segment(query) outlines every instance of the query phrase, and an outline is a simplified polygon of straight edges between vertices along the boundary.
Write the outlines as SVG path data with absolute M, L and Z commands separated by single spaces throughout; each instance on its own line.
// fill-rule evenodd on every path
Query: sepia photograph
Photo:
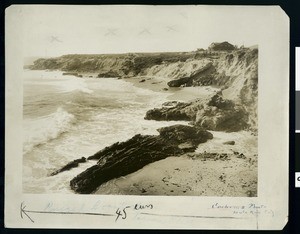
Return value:
M 279 229 L 287 222 L 288 192 L 288 85 L 289 57 L 288 50 L 289 26 L 287 17 L 280 7 L 228 6 L 100 5 L 96 6 L 56 5 L 14 5 L 6 9 L 6 87 L 5 194 L 6 225 L 10 227 L 47 228 L 85 228 L 232 229 Z
M 42 24 L 56 27 L 43 28 L 40 23 L 31 22 L 32 30 L 39 32 L 37 39 L 34 33 L 27 39 L 31 57 L 24 57 L 23 98 L 23 193 L 62 193 L 144 195 L 227 196 L 250 197 L 257 196 L 257 164 L 259 157 L 257 151 L 257 137 L 258 63 L 259 48 L 254 35 L 250 38 L 245 35 L 236 34 L 229 21 L 226 30 L 232 33 L 220 34 L 218 29 L 199 24 L 197 29 L 187 29 L 189 25 L 189 12 L 182 12 L 178 9 L 167 10 L 171 17 L 160 16 L 153 19 L 144 15 L 139 15 L 144 21 L 129 18 L 129 11 L 116 19 L 114 13 L 107 14 L 99 9 L 85 16 L 86 23 L 74 12 L 58 26 L 59 17 L 43 16 L 44 12 L 35 12 L 32 18 L 43 18 Z M 182 37 L 194 37 L 193 43 L 182 43 Z M 71 26 L 80 24 L 81 27 L 70 30 Z M 130 22 L 123 23 L 126 18 Z

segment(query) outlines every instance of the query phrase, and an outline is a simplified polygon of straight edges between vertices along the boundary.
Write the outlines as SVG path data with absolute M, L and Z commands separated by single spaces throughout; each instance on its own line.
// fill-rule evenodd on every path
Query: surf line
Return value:
M 46 214 L 54 214 L 71 215 L 87 215 L 104 216 L 115 216 L 115 214 L 98 213 L 86 212 L 70 212 L 52 211 L 45 211 L 29 210 L 25 209 L 26 207 L 26 206 L 23 201 L 20 206 L 20 215 L 22 219 L 26 216 L 33 224 L 34 222 L 34 221 L 29 214 L 29 213 Z

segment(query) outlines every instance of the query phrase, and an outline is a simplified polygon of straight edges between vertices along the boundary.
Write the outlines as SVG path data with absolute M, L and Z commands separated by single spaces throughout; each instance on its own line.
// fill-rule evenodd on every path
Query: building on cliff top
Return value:
M 225 42 L 217 43 L 212 43 L 208 48 L 208 50 L 213 51 L 230 51 L 235 49 L 235 46 L 234 46 L 226 41 Z

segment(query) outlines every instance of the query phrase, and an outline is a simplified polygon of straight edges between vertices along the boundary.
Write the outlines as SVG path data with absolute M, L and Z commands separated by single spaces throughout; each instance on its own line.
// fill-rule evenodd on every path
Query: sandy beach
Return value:
M 199 146 L 195 153 L 191 153 L 178 157 L 170 157 L 160 161 L 155 162 L 146 166 L 142 169 L 125 177 L 112 180 L 102 185 L 95 194 L 118 194 L 141 195 L 175 195 L 184 196 L 189 195 L 200 196 L 257 196 L 257 157 L 255 144 L 257 137 L 253 136 L 246 132 L 236 133 L 235 145 L 224 145 L 223 142 L 227 141 L 230 133 L 215 133 L 215 138 Z
M 134 77 L 122 78 L 122 80 L 132 83 L 135 86 L 140 88 L 147 89 L 157 92 L 173 92 L 176 90 L 174 89 L 170 89 L 167 84 L 167 83 L 170 79 L 152 76 L 137 76 L 139 77 Z
M 170 94 L 167 98 L 169 100 L 173 101 L 173 100 L 185 102 L 190 101 L 197 98 L 204 98 L 211 94 L 216 93 L 221 90 L 219 88 L 215 88 L 210 86 L 202 87 L 197 86 L 195 87 L 168 87 L 167 82 L 171 80 L 167 78 L 157 77 L 146 77 L 140 76 L 142 77 L 126 78 L 121 79 L 123 80 L 132 83 L 134 86 L 145 89 L 148 89 L 155 92 L 162 92 Z
M 170 157 L 153 163 L 148 165 L 136 172 L 120 178 L 114 179 L 102 185 L 95 193 L 98 194 L 116 194 L 139 195 L 176 195 L 183 196 L 187 195 L 194 196 L 257 196 L 257 137 L 249 132 L 243 131 L 231 133 L 211 131 L 215 138 L 205 143 L 199 145 L 198 149 L 194 153 L 190 153 L 177 157 Z M 138 78 L 126 78 L 124 80 L 132 83 L 138 87 L 158 92 L 169 92 L 170 96 L 166 99 L 180 101 L 190 101 L 197 98 L 203 98 L 220 90 L 209 86 L 203 87 L 169 88 L 165 90 L 167 80 L 162 78 L 154 77 L 140 77 Z M 229 141 L 234 141 L 234 145 L 224 143 Z

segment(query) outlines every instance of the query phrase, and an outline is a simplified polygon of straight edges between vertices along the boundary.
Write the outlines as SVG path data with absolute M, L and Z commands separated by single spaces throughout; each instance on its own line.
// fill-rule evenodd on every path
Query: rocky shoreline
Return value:
M 97 160 L 97 164 L 89 168 L 85 171 L 78 175 L 70 181 L 70 186 L 75 192 L 84 194 L 93 192 L 102 184 L 112 179 L 127 175 L 136 171 L 153 162 L 172 156 L 178 156 L 188 152 L 194 152 L 198 145 L 199 144 L 205 142 L 213 137 L 212 134 L 202 129 L 197 129 L 191 126 L 176 125 L 159 129 L 160 136 L 150 136 L 136 135 L 127 141 L 119 143 L 119 142 L 107 147 L 87 159 L 92 160 Z
M 167 107 L 157 108 L 147 111 L 145 119 L 158 121 L 163 120 L 185 120 L 192 121 L 195 126 L 199 126 L 209 130 L 226 131 L 230 132 L 243 130 L 249 128 L 248 121 L 248 114 L 245 109 L 242 105 L 235 104 L 233 101 L 224 99 L 223 98 L 221 93 L 215 94 L 205 99 L 197 99 L 187 103 L 178 102 L 173 107 Z
M 213 135 L 209 131 L 235 132 L 244 131 L 249 131 L 257 135 L 257 97 L 258 75 L 258 49 L 242 48 L 244 49 L 233 49 L 229 51 L 208 51 L 180 53 L 136 54 L 114 55 L 68 55 L 51 59 L 39 59 L 29 69 L 56 69 L 65 71 L 65 75 L 74 74 L 80 78 L 85 71 L 95 72 L 97 77 L 131 79 L 138 79 L 133 77 L 155 77 L 155 81 L 150 78 L 142 78 L 137 81 L 139 86 L 154 85 L 159 84 L 161 91 L 179 87 L 212 86 L 219 86 L 219 91 L 204 98 L 196 98 L 185 102 L 175 101 L 165 103 L 160 107 L 149 110 L 145 114 L 145 120 L 168 121 L 173 120 L 177 121 L 182 120 L 190 122 L 190 126 L 178 125 L 158 129 L 159 136 L 143 135 L 136 135 L 124 142 L 118 142 L 101 150 L 88 158 L 82 157 L 73 161 L 53 172 L 51 176 L 71 169 L 88 160 L 97 160 L 96 164 L 73 178 L 70 182 L 71 189 L 77 193 L 86 194 L 95 192 L 98 188 L 112 180 L 134 173 L 152 163 L 172 157 L 186 157 L 187 153 L 193 154 L 193 158 L 206 158 L 207 154 L 215 160 L 221 163 L 236 154 L 214 154 L 207 152 L 197 155 L 196 150 L 199 145 L 213 139 Z M 244 196 L 256 196 L 256 189 L 252 185 L 250 192 L 245 192 Z M 236 143 L 231 139 L 223 144 L 230 147 Z M 238 153 L 246 157 L 237 157 L 243 160 L 248 160 L 249 155 L 245 156 L 243 153 Z M 251 158 L 257 165 L 257 159 L 252 159 L 254 153 Z M 255 179 L 251 183 L 255 185 Z

